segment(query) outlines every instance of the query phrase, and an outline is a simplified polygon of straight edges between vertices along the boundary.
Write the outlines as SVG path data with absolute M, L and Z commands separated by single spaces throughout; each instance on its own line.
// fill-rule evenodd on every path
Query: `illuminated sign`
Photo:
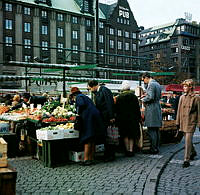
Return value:
M 190 47 L 188 46 L 183 46 L 182 44 L 181 49 L 185 50 L 190 51 Z
M 121 6 L 119 6 L 119 16 L 125 18 L 129 19 L 129 9 L 127 8 L 125 8 Z

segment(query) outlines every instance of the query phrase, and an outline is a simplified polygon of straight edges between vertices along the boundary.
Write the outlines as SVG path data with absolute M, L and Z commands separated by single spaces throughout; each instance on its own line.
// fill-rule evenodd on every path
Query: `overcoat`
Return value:
M 111 90 L 104 86 L 100 86 L 100 87 L 96 93 L 95 94 L 95 103 L 98 110 L 99 110 L 104 122 L 105 126 L 108 126 L 110 122 L 111 121 L 109 120 L 114 118 L 114 102 L 113 95 L 111 91 Z
M 161 127 L 162 125 L 162 117 L 160 101 L 161 97 L 161 87 L 159 83 L 153 79 L 149 82 L 147 89 L 146 90 L 146 95 L 142 100 L 145 104 L 145 119 L 144 126 L 151 127 Z
M 192 93 L 186 94 L 186 93 L 181 96 L 179 102 L 177 114 L 176 123 L 180 128 L 180 131 L 187 132 L 194 132 L 196 128 L 196 126 L 200 127 L 200 97 L 191 92 Z
M 140 108 L 139 104 L 138 99 L 132 91 L 128 90 L 123 92 L 116 98 L 116 103 L 115 107 L 116 113 L 116 123 L 119 128 L 120 137 L 124 137 L 135 138 L 135 139 L 139 138 L 140 134 L 140 128 L 139 123 L 141 120 L 141 115 Z
M 82 120 L 82 128 L 80 132 L 80 142 L 83 143 L 92 138 L 95 141 L 102 138 L 103 137 L 104 138 L 106 132 L 105 131 L 105 130 L 102 119 L 100 115 L 100 113 L 90 98 L 83 94 L 78 94 L 76 97 L 76 108 L 77 112 L 80 116 Z

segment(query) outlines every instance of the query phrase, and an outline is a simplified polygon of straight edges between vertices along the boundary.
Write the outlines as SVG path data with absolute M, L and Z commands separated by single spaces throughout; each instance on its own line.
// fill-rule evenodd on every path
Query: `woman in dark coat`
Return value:
M 140 129 L 139 124 L 141 120 L 141 115 L 139 103 L 138 99 L 132 91 L 130 91 L 130 85 L 128 81 L 123 81 L 122 86 L 122 92 L 116 99 L 116 123 L 119 129 L 120 136 L 124 141 L 125 146 L 126 150 L 125 154 L 128 156 L 133 156 L 134 154 L 134 145 L 139 138 L 140 136 Z
M 105 132 L 102 120 L 99 112 L 90 98 L 80 92 L 80 91 L 77 87 L 73 87 L 72 89 L 71 87 L 71 97 L 75 99 L 76 110 L 82 121 L 82 127 L 80 131 L 80 141 L 84 146 L 84 160 L 83 165 L 91 165 L 93 162 L 94 158 L 95 146 L 95 142 L 96 140 L 105 136 Z

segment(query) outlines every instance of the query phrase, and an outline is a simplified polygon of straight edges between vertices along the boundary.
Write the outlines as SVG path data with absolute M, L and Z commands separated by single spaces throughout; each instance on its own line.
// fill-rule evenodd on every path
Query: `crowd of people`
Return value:
M 144 73 L 141 78 L 143 80 L 145 88 L 145 92 L 137 97 L 135 93 L 131 90 L 131 86 L 129 81 L 122 81 L 120 92 L 115 98 L 110 90 L 104 85 L 99 84 L 96 80 L 90 80 L 88 83 L 88 90 L 91 91 L 91 98 L 81 92 L 78 87 L 72 87 L 70 93 L 70 103 L 75 103 L 77 113 L 81 122 L 80 133 L 80 142 L 84 147 L 84 160 L 81 165 L 92 165 L 95 161 L 95 144 L 104 143 L 104 161 L 107 162 L 115 160 L 115 144 L 108 142 L 108 130 L 110 126 L 117 126 L 119 131 L 120 138 L 123 145 L 125 155 L 129 157 L 133 157 L 137 149 L 137 143 L 141 135 L 141 127 L 146 126 L 148 130 L 147 131 L 151 144 L 150 150 L 144 152 L 146 153 L 153 154 L 158 154 L 160 149 L 160 133 L 159 129 L 162 125 L 161 96 L 161 85 L 148 73 Z M 190 160 L 193 160 L 197 153 L 192 143 L 192 137 L 197 126 L 200 127 L 200 97 L 194 93 L 194 83 L 192 79 L 187 79 L 182 83 L 183 89 L 183 93 L 181 96 L 174 93 L 171 98 L 164 100 L 166 105 L 170 105 L 175 111 L 172 116 L 173 120 L 176 120 L 177 129 L 184 134 L 185 140 L 185 150 L 183 168 L 190 166 Z M 24 93 L 21 98 L 20 94 L 13 95 L 15 97 L 7 96 L 4 99 L 4 103 L 11 106 L 10 110 L 12 110 L 32 104 L 36 107 L 38 103 L 42 105 L 47 101 L 47 95 L 39 96 L 31 95 L 28 93 Z M 141 107 L 144 107 L 144 119 L 141 114 Z

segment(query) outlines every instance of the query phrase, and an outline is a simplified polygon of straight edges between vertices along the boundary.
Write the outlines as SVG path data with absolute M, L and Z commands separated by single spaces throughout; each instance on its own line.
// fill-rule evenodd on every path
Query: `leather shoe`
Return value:
M 182 165 L 183 168 L 186 168 L 190 166 L 190 162 L 188 161 L 184 161 L 184 163 Z

